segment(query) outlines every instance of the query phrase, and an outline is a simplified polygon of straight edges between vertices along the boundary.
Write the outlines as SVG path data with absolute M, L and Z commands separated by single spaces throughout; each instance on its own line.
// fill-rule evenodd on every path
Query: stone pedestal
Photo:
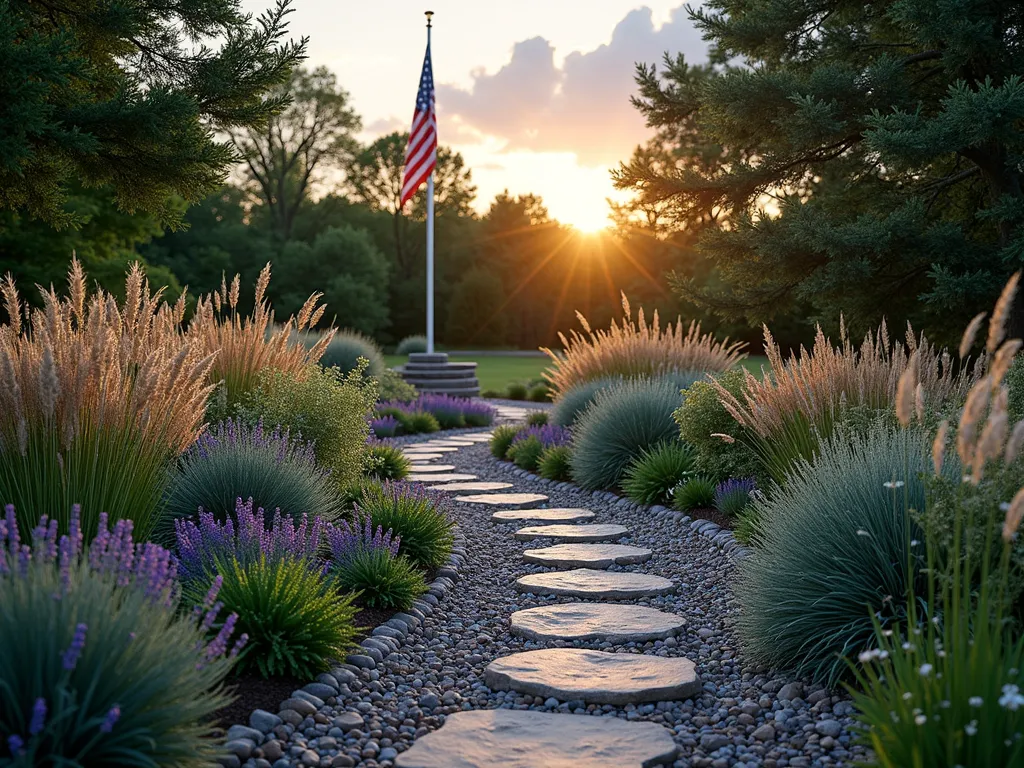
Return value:
M 479 396 L 480 391 L 479 381 L 476 376 L 476 362 L 451 363 L 448 359 L 448 355 L 444 353 L 411 353 L 406 364 L 396 369 L 405 381 L 415 386 L 418 391 L 446 394 L 454 396 L 467 397 Z

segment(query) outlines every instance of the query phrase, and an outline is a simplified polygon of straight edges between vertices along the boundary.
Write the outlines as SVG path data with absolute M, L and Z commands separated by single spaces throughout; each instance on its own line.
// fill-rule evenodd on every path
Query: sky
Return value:
M 483 213 L 499 191 L 540 194 L 554 218 L 590 232 L 607 224 L 607 197 L 622 198 L 610 182 L 609 171 L 652 134 L 628 99 L 636 91 L 633 76 L 635 62 L 660 63 L 663 52 L 684 53 L 692 63 L 706 60 L 706 47 L 679 0 L 519 0 L 513 4 L 488 0 L 383 0 L 374 2 L 295 0 L 290 22 L 291 36 L 309 36 L 307 66 L 325 65 L 335 72 L 363 120 L 362 140 L 367 141 L 394 130 L 409 130 L 426 41 L 424 10 L 434 10 L 432 47 L 440 141 L 463 153 L 479 191 L 476 206 Z M 246 9 L 259 14 L 271 0 L 242 0 Z

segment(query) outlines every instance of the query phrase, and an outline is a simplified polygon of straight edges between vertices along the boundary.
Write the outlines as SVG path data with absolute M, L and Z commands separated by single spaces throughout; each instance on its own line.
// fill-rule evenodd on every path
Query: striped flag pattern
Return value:
M 405 156 L 405 166 L 401 194 L 401 206 L 405 204 L 428 178 L 436 166 L 437 136 L 434 84 L 432 73 L 430 45 L 429 41 L 426 50 L 409 140 Z

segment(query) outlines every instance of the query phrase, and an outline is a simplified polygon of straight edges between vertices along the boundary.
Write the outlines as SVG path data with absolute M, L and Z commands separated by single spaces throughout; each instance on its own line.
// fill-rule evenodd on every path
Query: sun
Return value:
M 608 228 L 609 226 L 608 210 L 606 206 L 602 208 L 593 209 L 581 207 L 579 209 L 559 212 L 556 217 L 560 222 L 573 228 L 584 234 L 595 234 Z

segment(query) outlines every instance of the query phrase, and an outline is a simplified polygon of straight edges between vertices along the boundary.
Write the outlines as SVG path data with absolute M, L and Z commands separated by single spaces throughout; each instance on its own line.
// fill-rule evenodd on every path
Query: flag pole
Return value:
M 426 320 L 427 330 L 427 352 L 432 354 L 434 350 L 434 195 L 434 185 L 433 170 L 427 180 L 426 233 L 426 264 L 427 316 Z M 428 51 L 430 49 L 433 12 L 428 10 L 425 13 L 427 20 Z

